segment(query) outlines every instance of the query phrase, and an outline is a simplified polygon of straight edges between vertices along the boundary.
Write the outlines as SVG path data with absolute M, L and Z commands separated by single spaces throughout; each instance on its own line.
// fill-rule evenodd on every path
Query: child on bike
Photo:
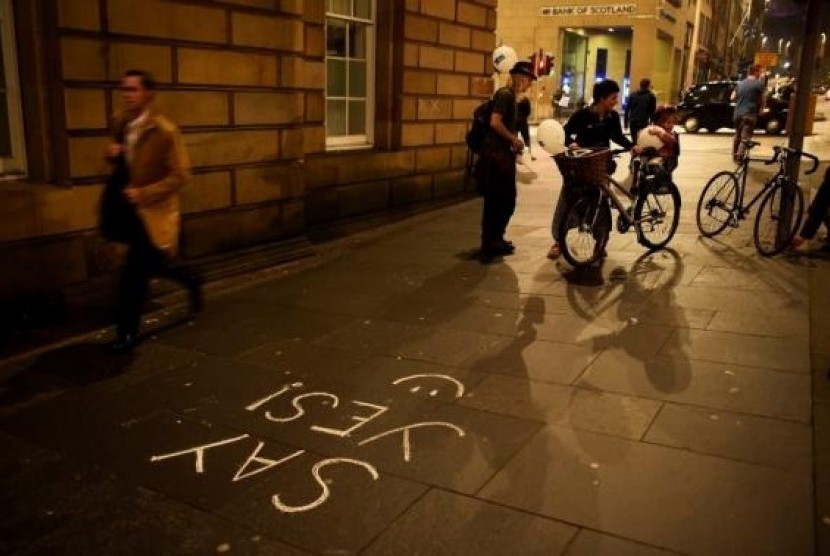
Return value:
M 676 123 L 676 108 L 669 106 L 663 106 L 656 110 L 653 119 L 653 123 L 640 132 L 638 140 L 638 145 L 644 148 L 646 156 L 657 155 L 648 159 L 647 173 L 652 177 L 650 179 L 659 192 L 662 189 L 668 190 L 672 180 L 672 173 L 677 166 L 680 152 L 679 135 L 673 130 Z
M 657 109 L 653 116 L 653 123 L 643 131 L 649 135 L 656 137 L 662 145 L 657 149 L 657 153 L 660 158 L 664 168 L 671 174 L 677 166 L 680 152 L 679 136 L 674 130 L 676 123 L 676 109 L 671 106 L 664 106 Z M 638 144 L 645 147 L 650 146 L 650 141 L 644 137 L 642 141 L 638 141 Z

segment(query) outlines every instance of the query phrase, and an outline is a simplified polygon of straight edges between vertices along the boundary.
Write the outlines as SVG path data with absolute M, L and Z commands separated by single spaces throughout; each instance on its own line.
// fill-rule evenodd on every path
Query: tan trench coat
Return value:
M 169 256 L 173 256 L 177 253 L 180 230 L 180 205 L 179 190 L 189 182 L 191 178 L 189 159 L 178 127 L 168 119 L 151 109 L 148 119 L 141 127 L 129 164 L 130 186 L 139 190 L 137 205 L 138 212 L 154 245 Z M 126 116 L 120 115 L 114 118 L 114 130 L 126 134 Z

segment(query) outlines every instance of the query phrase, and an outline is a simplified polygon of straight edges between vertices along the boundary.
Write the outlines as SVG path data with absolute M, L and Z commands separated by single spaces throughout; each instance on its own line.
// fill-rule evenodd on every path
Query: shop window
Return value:
M 17 63 L 16 43 L 14 29 L 14 21 L 11 0 L 0 0 L 0 46 L 2 50 L 0 57 L 0 178 L 19 178 L 25 174 L 25 151 L 19 81 Z
M 327 147 L 334 148 L 367 146 L 373 144 L 375 51 L 375 0 L 328 0 L 326 22 L 326 125 Z

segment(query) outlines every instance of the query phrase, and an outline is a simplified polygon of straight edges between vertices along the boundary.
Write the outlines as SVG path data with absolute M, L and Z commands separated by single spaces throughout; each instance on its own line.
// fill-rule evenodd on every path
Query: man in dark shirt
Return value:
M 737 102 L 734 110 L 735 132 L 733 143 L 733 159 L 737 162 L 743 158 L 745 147 L 743 141 L 751 139 L 754 131 L 759 113 L 763 110 L 765 103 L 765 84 L 760 80 L 761 68 L 758 64 L 750 67 L 749 74 L 746 79 L 740 81 L 731 96 L 731 100 Z
M 529 62 L 519 61 L 510 72 L 510 82 L 508 86 L 500 88 L 494 95 L 490 125 L 481 154 L 477 162 L 474 174 L 484 198 L 481 228 L 481 259 L 486 262 L 495 256 L 511 254 L 515 248 L 512 243 L 503 239 L 506 229 L 515 209 L 516 199 L 516 156 L 522 153 L 525 145 L 517 135 L 517 96 L 527 90 L 536 78 Z
M 595 85 L 593 91 L 593 104 L 574 113 L 564 127 L 566 143 L 570 149 L 583 148 L 609 148 L 611 141 L 636 154 L 642 153 L 642 148 L 633 145 L 623 133 L 619 115 L 615 108 L 619 98 L 619 86 L 614 80 L 604 80 Z M 552 225 L 554 243 L 548 253 L 548 258 L 555 259 L 559 257 L 560 250 L 558 234 L 559 222 L 567 209 L 572 185 L 564 182 L 563 187 L 556 205 Z M 609 167 L 609 175 L 614 172 L 616 165 L 612 160 Z
M 649 125 L 656 110 L 656 96 L 650 91 L 651 81 L 647 78 L 643 78 L 640 83 L 640 89 L 628 96 L 624 114 L 625 126 L 629 128 L 632 142 L 636 143 L 638 132 Z

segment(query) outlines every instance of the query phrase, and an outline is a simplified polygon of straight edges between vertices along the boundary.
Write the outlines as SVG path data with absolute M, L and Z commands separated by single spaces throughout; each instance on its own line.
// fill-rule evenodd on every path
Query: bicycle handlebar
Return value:
M 806 176 L 813 173 L 818 169 L 819 163 L 819 159 L 815 156 L 797 149 L 793 149 L 788 147 L 778 146 L 773 146 L 774 153 L 772 159 L 765 161 L 765 165 L 770 165 L 779 161 L 782 152 L 788 155 L 794 155 L 806 158 L 812 161 L 813 164 L 810 170 L 805 171 Z

